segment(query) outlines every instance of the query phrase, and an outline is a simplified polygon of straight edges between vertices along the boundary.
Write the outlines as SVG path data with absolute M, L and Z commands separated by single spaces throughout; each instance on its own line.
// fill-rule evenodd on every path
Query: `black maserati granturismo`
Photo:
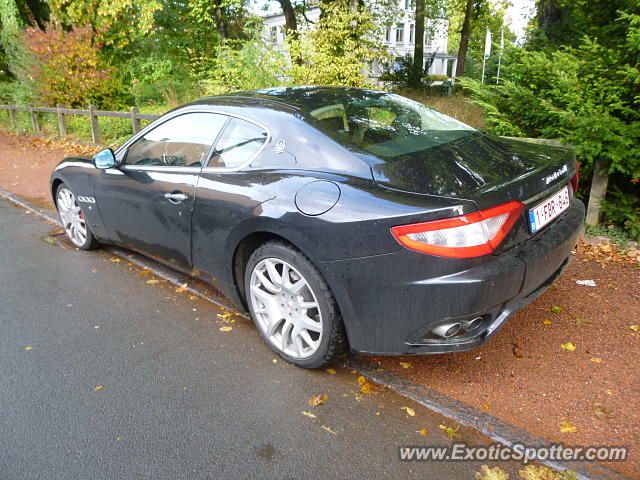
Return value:
M 574 195 L 579 177 L 574 151 L 499 137 L 477 130 L 412 100 L 385 92 L 355 88 L 297 87 L 269 89 L 205 98 L 175 109 L 153 122 L 114 151 L 105 149 L 92 158 L 65 158 L 51 174 L 52 194 L 68 237 L 80 249 L 90 249 L 104 242 L 139 252 L 210 283 L 251 316 L 267 343 L 286 360 L 308 368 L 324 366 L 345 350 L 370 354 L 420 354 L 462 351 L 483 345 L 513 313 L 537 297 L 559 276 L 568 263 L 584 219 L 584 206 Z

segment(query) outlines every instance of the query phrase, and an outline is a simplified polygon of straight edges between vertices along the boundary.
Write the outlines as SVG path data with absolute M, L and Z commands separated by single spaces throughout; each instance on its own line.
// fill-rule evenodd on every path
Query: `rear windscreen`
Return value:
M 305 105 L 312 124 L 317 128 L 333 138 L 346 144 L 355 144 L 363 150 L 380 158 L 392 158 L 417 152 L 455 141 L 473 134 L 476 130 L 465 124 L 414 101 L 397 95 L 381 92 L 359 90 L 358 93 L 327 96 L 325 103 L 321 95 L 314 96 L 313 101 Z

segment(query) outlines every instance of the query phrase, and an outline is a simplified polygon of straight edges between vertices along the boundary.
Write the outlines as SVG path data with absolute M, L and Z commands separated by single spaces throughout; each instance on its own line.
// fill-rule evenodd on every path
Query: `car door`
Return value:
M 232 117 L 217 140 L 214 150 L 206 168 L 203 168 L 198 186 L 198 193 L 194 207 L 192 244 L 193 248 L 193 267 L 207 280 L 225 293 L 229 292 L 230 280 L 230 252 L 226 252 L 230 232 L 240 223 L 256 215 L 261 204 L 273 197 L 273 192 L 261 185 L 268 182 L 264 179 L 262 171 L 246 168 L 266 146 L 270 138 L 267 128 L 255 122 L 240 118 Z
M 212 146 L 228 118 L 220 114 L 200 112 L 190 112 L 176 115 L 148 131 L 131 143 L 123 154 L 122 164 L 117 168 L 102 171 L 95 188 L 96 201 L 106 230 L 113 241 L 127 248 L 143 252 L 148 255 L 183 269 L 191 268 L 191 215 L 200 171 L 207 160 Z

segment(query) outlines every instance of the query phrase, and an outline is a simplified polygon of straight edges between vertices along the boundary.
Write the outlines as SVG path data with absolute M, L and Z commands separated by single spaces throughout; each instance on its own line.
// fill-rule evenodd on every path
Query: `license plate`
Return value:
M 553 220 L 558 217 L 561 213 L 569 208 L 570 200 L 568 187 L 565 188 L 545 200 L 533 208 L 529 210 L 529 220 L 532 233 L 534 233 L 541 229 Z

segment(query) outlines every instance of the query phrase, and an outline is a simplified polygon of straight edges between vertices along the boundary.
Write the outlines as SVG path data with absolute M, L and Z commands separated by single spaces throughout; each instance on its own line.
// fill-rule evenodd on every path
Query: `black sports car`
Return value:
M 52 193 L 69 238 L 78 248 L 89 249 L 100 243 L 116 244 L 143 253 L 208 282 L 241 307 L 248 309 L 264 339 L 284 358 L 305 368 L 325 365 L 348 347 L 355 352 L 377 354 L 445 353 L 470 349 L 485 343 L 512 313 L 542 293 L 566 267 L 584 219 L 584 205 L 573 195 L 579 181 L 575 154 L 568 150 L 501 138 L 475 129 L 409 99 L 379 91 L 350 88 L 299 87 L 278 88 L 207 98 L 176 108 L 146 127 L 114 152 L 106 149 L 92 158 L 67 158 L 56 167 L 51 178 Z

